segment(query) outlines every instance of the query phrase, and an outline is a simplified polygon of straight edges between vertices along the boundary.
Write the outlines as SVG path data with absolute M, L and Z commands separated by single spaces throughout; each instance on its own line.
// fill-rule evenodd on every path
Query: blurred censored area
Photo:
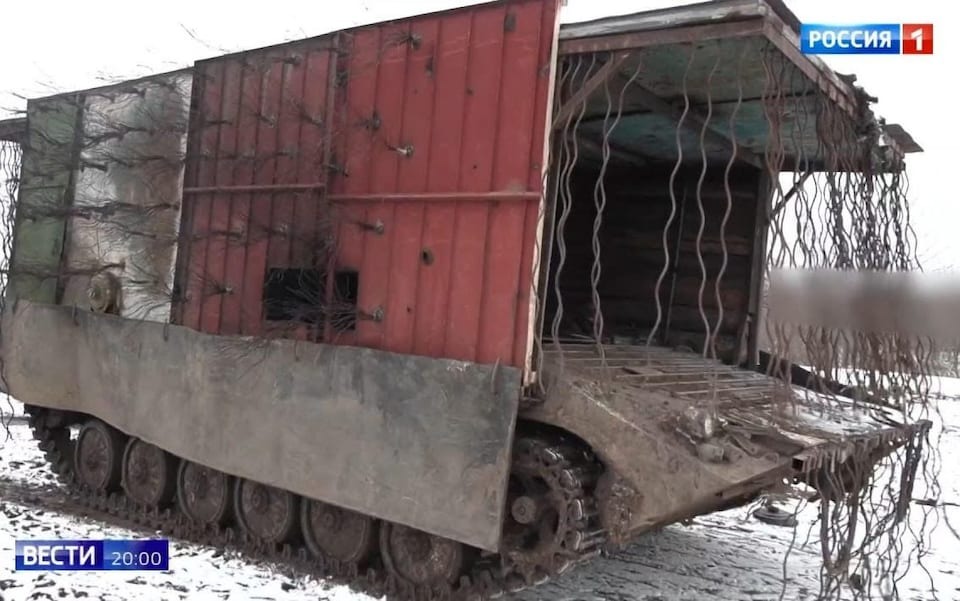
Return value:
M 930 339 L 939 346 L 950 345 L 960 338 L 960 275 L 952 273 L 854 271 L 834 269 L 799 269 L 782 268 L 770 270 L 767 303 L 769 321 L 784 325 L 805 326 L 862 333 L 889 334 Z

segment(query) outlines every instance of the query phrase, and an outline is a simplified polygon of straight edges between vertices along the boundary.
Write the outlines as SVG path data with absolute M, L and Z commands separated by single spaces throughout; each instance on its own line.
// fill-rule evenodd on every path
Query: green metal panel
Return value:
M 701 142 L 701 128 L 695 125 L 680 129 L 680 142 L 685 162 L 697 163 L 701 161 L 701 148 L 705 147 L 708 160 L 715 163 L 727 161 L 732 149 L 732 137 L 730 131 L 730 120 L 735 111 L 734 130 L 738 146 L 761 156 L 766 153 L 770 127 L 762 100 L 746 100 L 738 105 L 735 101 L 710 106 L 709 128 L 731 141 L 724 142 L 709 138 Z M 622 116 L 610 134 L 610 141 L 615 147 L 636 153 L 645 159 L 671 162 L 677 159 L 677 121 L 668 116 L 653 111 Z M 799 157 L 800 161 L 821 159 L 824 151 L 815 127 L 817 116 L 816 97 L 790 99 L 782 119 L 780 134 L 784 149 L 789 155 Z M 580 131 L 588 133 L 596 140 L 603 140 L 604 120 L 598 119 L 580 125 Z M 695 110 L 706 120 L 708 108 L 700 104 Z
M 28 101 L 28 130 L 23 152 L 23 161 L 11 266 L 10 297 L 50 303 L 57 302 L 59 275 L 65 235 L 66 210 L 72 203 L 73 172 L 78 154 L 77 128 L 81 115 L 82 99 L 78 94 Z
M 578 127 L 599 147 L 610 121 L 616 120 L 616 125 L 607 138 L 612 148 L 635 155 L 647 162 L 673 163 L 678 157 L 678 142 L 685 163 L 700 163 L 704 149 L 709 163 L 720 164 L 729 159 L 735 141 L 739 149 L 763 158 L 771 141 L 770 117 L 767 113 L 776 105 L 780 131 L 776 147 L 782 144 L 787 162 L 822 164 L 825 149 L 817 130 L 820 98 L 814 92 L 816 86 L 793 66 L 760 35 L 649 46 L 638 50 L 625 60 L 610 83 L 595 90 L 587 99 Z M 590 55 L 570 59 L 575 87 L 601 69 L 603 62 Z M 677 132 L 678 118 L 686 106 L 693 117 Z M 672 111 L 654 106 L 638 91 L 653 95 Z M 701 121 L 707 121 L 710 132 L 702 138 Z

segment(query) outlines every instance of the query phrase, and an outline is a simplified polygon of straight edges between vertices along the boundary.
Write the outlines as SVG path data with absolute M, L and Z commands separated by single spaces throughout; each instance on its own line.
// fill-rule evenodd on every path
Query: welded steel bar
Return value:
M 415 193 L 359 194 L 337 194 L 324 197 L 331 202 L 363 202 L 426 201 L 507 201 L 511 200 L 520 201 L 540 198 L 541 193 L 528 191 L 518 192 L 495 192 Z M 325 190 L 326 185 L 320 181 L 315 183 L 246 185 L 230 186 L 213 186 L 185 188 L 183 194 L 232 194 L 264 192 L 269 193 Z
M 330 202 L 385 202 L 408 201 L 474 201 L 478 202 L 497 201 L 515 201 L 536 200 L 540 198 L 543 193 L 532 191 L 496 191 L 494 192 L 467 192 L 433 193 L 347 194 L 333 194 L 326 197 Z
M 184 195 L 203 194 L 221 194 L 223 193 L 234 194 L 264 192 L 307 191 L 322 190 L 326 187 L 326 183 L 319 182 L 315 183 L 266 184 L 252 185 L 234 185 L 191 187 L 183 189 Z

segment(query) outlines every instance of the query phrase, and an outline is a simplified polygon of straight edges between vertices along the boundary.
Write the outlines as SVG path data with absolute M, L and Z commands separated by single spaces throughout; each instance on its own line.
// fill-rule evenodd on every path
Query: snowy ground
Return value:
M 366 601 L 369 597 L 307 578 L 290 579 L 267 566 L 224 555 L 211 548 L 171 541 L 170 572 L 47 573 L 14 571 L 14 541 L 20 539 L 140 538 L 150 534 L 111 527 L 84 517 L 70 507 L 45 466 L 22 416 L 10 423 L 11 438 L 0 444 L 0 601 L 36 599 L 164 600 L 171 599 L 242 599 Z M 746 508 L 698 518 L 691 526 L 678 525 L 644 537 L 621 554 L 596 560 L 551 583 L 518 596 L 524 601 L 549 598 L 553 601 L 665 601 L 677 599 L 712 601 L 779 599 L 784 586 L 784 560 L 795 530 L 767 525 L 753 519 Z M 934 531 L 930 555 L 923 560 L 927 571 L 915 568 L 899 585 L 901 599 L 918 600 L 933 599 L 932 585 L 939 599 L 960 599 L 960 543 L 942 521 L 945 516 L 955 528 L 960 527 L 960 506 L 950 505 L 935 510 L 915 505 L 910 519 L 919 522 L 925 509 L 942 522 Z M 788 555 L 784 599 L 799 600 L 816 598 L 819 552 L 814 524 L 816 507 L 801 512 L 793 551 Z M 960 503 L 960 472 L 952 467 L 960 447 L 960 399 L 941 403 L 947 425 L 941 446 L 945 464 L 941 477 L 940 502 Z M 960 380 L 944 381 L 944 393 L 960 397 Z

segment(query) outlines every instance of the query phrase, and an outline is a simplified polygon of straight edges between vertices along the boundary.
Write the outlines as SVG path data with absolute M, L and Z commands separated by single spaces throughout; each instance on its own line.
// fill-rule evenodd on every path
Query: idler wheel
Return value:
M 343 562 L 361 562 L 370 556 L 376 547 L 377 522 L 374 518 L 355 512 L 337 507 L 320 501 L 303 499 L 301 517 L 301 526 L 305 544 L 316 557 L 328 556 Z
M 235 511 L 238 522 L 244 531 L 263 542 L 274 544 L 290 541 L 297 532 L 299 517 L 299 499 L 294 493 L 245 479 L 239 479 L 236 484 L 235 499 Z
M 81 484 L 95 491 L 104 492 L 113 492 L 120 488 L 122 477 L 122 459 L 124 451 L 125 436 L 117 430 L 97 419 L 91 419 L 82 426 L 77 439 L 74 458 L 76 473 Z
M 123 457 L 122 486 L 128 497 L 134 501 L 150 508 L 164 508 L 173 500 L 176 490 L 176 465 L 173 458 L 160 448 L 136 438 L 131 438 L 127 444 Z
M 451 585 L 457 583 L 465 564 L 465 549 L 461 543 L 429 534 L 425 532 L 397 524 L 382 523 L 380 530 L 380 549 L 385 565 L 392 574 L 412 584 L 424 586 Z
M 180 506 L 186 516 L 195 522 L 211 526 L 224 524 L 230 515 L 232 488 L 231 477 L 224 473 L 183 459 L 180 465 L 177 477 L 177 493 Z
M 598 551 L 606 535 L 598 524 L 596 507 L 589 497 L 588 488 L 595 485 L 597 472 L 592 455 L 579 447 L 561 440 L 551 441 L 547 438 L 519 436 L 515 442 L 513 463 L 508 483 L 506 513 L 503 526 L 501 548 L 504 568 L 527 585 L 538 584 L 550 576 L 561 574 L 576 561 Z

